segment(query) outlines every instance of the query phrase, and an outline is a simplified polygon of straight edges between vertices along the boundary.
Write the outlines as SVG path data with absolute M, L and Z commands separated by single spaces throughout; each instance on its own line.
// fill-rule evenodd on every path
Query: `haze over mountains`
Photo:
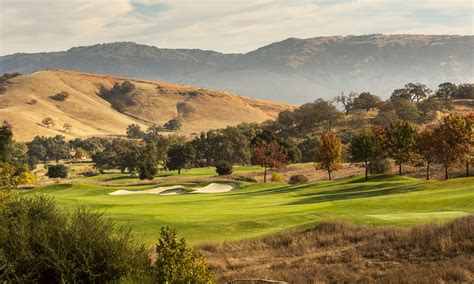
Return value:
M 388 97 L 393 89 L 398 88 L 409 82 L 422 82 L 434 89 L 439 83 L 447 81 L 461 83 L 473 81 L 474 36 L 426 35 L 367 35 L 363 36 L 331 37 L 319 37 L 307 39 L 290 38 L 286 40 L 268 45 L 244 54 L 226 54 L 196 49 L 165 49 L 128 42 L 121 42 L 74 48 L 61 52 L 26 54 L 15 54 L 0 57 L 0 73 L 15 72 L 27 73 L 48 68 L 60 68 L 104 74 L 145 79 L 164 80 L 189 85 L 224 90 L 255 98 L 263 98 L 293 103 L 301 103 L 320 98 L 330 98 L 342 91 L 370 91 L 382 97 Z

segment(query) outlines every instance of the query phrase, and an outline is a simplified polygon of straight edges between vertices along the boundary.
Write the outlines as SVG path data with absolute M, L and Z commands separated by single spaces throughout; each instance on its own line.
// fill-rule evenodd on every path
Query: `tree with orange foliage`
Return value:
M 287 163 L 287 154 L 285 150 L 276 140 L 272 140 L 271 142 L 267 143 L 261 141 L 255 144 L 253 148 L 253 156 L 256 163 L 264 168 L 264 183 L 267 179 L 267 171 L 272 169 L 284 167 Z
M 435 154 L 437 162 L 443 165 L 445 169 L 445 178 L 448 179 L 448 171 L 449 167 L 456 163 L 458 163 L 468 157 L 467 162 L 467 172 L 469 169 L 471 147 L 473 147 L 473 121 L 469 118 L 451 114 L 443 119 L 442 123 L 434 129 L 434 134 L 437 139 Z
M 341 160 L 342 146 L 341 141 L 336 137 L 334 133 L 330 132 L 326 132 L 321 135 L 321 139 L 320 146 L 315 156 L 316 168 L 326 170 L 328 173 L 329 180 L 331 180 L 331 173 L 342 168 L 342 158 Z

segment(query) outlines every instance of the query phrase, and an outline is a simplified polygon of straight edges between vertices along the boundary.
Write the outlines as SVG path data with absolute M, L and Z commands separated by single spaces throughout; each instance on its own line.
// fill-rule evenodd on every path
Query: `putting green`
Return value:
M 361 224 L 406 226 L 418 223 L 442 221 L 460 216 L 474 213 L 474 178 L 463 178 L 444 181 L 426 181 L 396 176 L 380 175 L 371 177 L 366 183 L 363 178 L 351 178 L 329 182 L 325 181 L 298 185 L 271 183 L 251 183 L 239 182 L 240 190 L 223 193 L 209 194 L 191 194 L 167 196 L 139 194 L 135 195 L 115 196 L 108 194 L 117 190 L 144 190 L 153 188 L 157 185 L 125 186 L 114 183 L 104 186 L 77 184 L 57 184 L 21 193 L 27 195 L 39 193 L 54 197 L 58 205 L 68 210 L 81 206 L 89 206 L 103 211 L 105 215 L 115 220 L 122 225 L 130 225 L 139 238 L 150 245 L 157 239 L 160 227 L 166 225 L 174 227 L 192 244 L 227 241 L 258 237 L 286 230 L 306 228 L 326 219 L 340 219 Z M 185 187 L 199 187 L 207 184 L 184 183 Z

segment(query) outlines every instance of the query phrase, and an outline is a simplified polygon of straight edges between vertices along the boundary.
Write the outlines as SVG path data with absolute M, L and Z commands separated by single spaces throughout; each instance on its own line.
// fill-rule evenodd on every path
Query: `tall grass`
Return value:
M 289 233 L 257 240 L 240 242 L 204 245 L 200 247 L 219 282 L 237 279 L 253 278 L 281 280 L 293 283 L 332 282 L 428 283 L 445 282 L 474 282 L 474 215 L 469 215 L 445 224 L 428 224 L 407 228 L 358 226 L 336 221 L 322 223 L 311 229 L 301 232 Z

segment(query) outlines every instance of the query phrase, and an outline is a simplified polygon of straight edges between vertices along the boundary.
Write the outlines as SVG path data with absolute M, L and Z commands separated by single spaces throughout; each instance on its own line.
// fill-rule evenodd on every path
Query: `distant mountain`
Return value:
M 49 70 L 36 72 L 11 79 L 3 86 L 7 89 L 0 95 L 0 121 L 7 120 L 12 124 L 15 139 L 19 141 L 27 141 L 38 135 L 50 136 L 60 134 L 68 137 L 111 136 L 125 135 L 126 127 L 133 123 L 139 124 L 143 130 L 152 125 L 162 125 L 173 118 L 182 117 L 182 127 L 176 134 L 190 135 L 206 130 L 220 128 L 241 123 L 258 123 L 275 118 L 280 111 L 295 108 L 290 105 L 270 101 L 253 99 L 217 90 L 196 88 L 159 81 L 145 81 L 60 70 Z M 135 86 L 133 91 L 115 97 L 111 95 L 99 96 L 100 89 L 110 90 L 115 83 L 122 84 L 126 79 Z M 42 125 L 42 120 L 48 117 L 52 118 L 55 126 L 49 128 Z M 70 95 L 63 101 L 53 98 L 59 92 L 66 92 Z M 71 131 L 64 131 L 63 126 L 66 122 L 72 126 Z
M 450 81 L 458 83 L 473 81 L 474 36 L 426 35 L 378 35 L 335 37 L 319 37 L 307 39 L 291 38 L 262 47 L 254 51 L 243 54 L 226 54 L 196 49 L 160 49 L 155 47 L 127 42 L 121 42 L 83 47 L 76 47 L 64 52 L 59 52 L 28 54 L 15 54 L 0 57 L 0 72 L 16 72 L 27 73 L 48 68 L 60 68 L 105 74 L 139 78 L 165 80 L 195 86 L 221 89 L 256 98 L 264 98 L 295 103 L 310 101 L 320 97 L 329 98 L 341 91 L 370 91 L 382 97 L 388 97 L 393 89 L 400 87 L 409 82 L 420 82 L 434 88 L 440 83 Z

